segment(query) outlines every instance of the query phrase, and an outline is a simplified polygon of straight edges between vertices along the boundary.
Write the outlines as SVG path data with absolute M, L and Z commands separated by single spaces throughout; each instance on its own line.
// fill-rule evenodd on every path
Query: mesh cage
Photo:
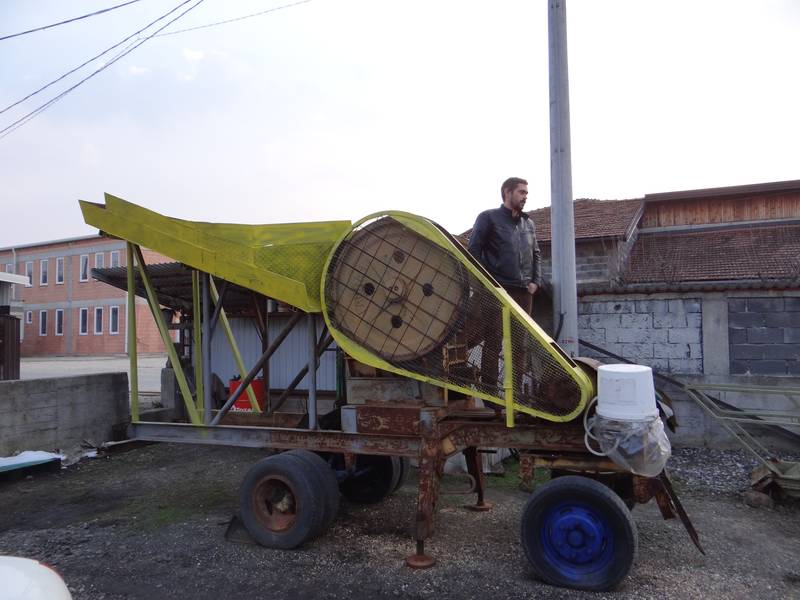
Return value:
M 495 402 L 505 404 L 503 350 L 502 302 L 466 267 L 467 257 L 447 250 L 390 216 L 383 216 L 356 227 L 335 249 L 325 275 L 323 306 L 333 331 L 340 334 L 379 357 L 396 369 L 427 377 L 438 382 L 474 390 Z M 562 417 L 572 413 L 581 405 L 581 388 L 571 374 L 555 360 L 549 349 L 533 335 L 512 311 L 511 327 L 512 377 L 515 404 L 547 416 Z

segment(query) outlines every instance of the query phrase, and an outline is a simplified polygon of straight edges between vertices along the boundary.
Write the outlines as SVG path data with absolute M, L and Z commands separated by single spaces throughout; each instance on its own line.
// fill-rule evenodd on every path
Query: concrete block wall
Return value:
M 579 337 L 627 359 L 651 366 L 661 372 L 692 374 L 703 373 L 702 316 L 702 301 L 698 298 L 663 298 L 658 299 L 585 301 L 579 303 Z M 596 356 L 586 349 L 582 353 L 588 356 Z
M 728 299 L 728 332 L 730 363 L 730 373 L 735 374 L 793 376 L 800 376 L 800 297 L 741 297 Z
M 128 378 L 126 373 L 106 373 L 69 377 L 8 381 L 0 381 L 0 456 L 9 456 L 24 450 L 60 451 L 71 454 L 77 451 L 84 439 L 98 445 L 113 438 L 113 427 L 126 423 L 129 419 Z
M 576 279 L 581 282 L 596 281 L 608 281 L 616 272 L 615 266 L 618 261 L 619 247 L 616 241 L 605 240 L 596 242 L 584 242 L 576 245 Z M 552 280 L 552 262 L 550 256 L 550 249 L 549 244 L 542 247 L 542 270 L 545 279 Z

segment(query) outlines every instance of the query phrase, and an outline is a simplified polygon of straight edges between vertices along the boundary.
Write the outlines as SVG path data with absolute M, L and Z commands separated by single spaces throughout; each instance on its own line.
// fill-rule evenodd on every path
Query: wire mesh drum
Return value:
M 336 341 L 348 352 L 367 350 L 369 354 L 357 357 L 369 363 L 371 355 L 380 359 L 378 366 L 455 389 L 464 390 L 490 401 L 506 405 L 506 384 L 511 382 L 515 409 L 554 420 L 567 420 L 578 415 L 591 392 L 578 369 L 540 328 L 524 315 L 511 298 L 493 286 L 490 279 L 455 240 L 430 221 L 403 213 L 391 213 L 364 220 L 355 226 L 334 249 L 323 275 L 322 309 Z M 503 336 L 502 310 L 511 309 L 510 330 Z M 504 365 L 505 345 L 511 348 L 512 364 Z M 512 369 L 511 378 L 505 378 L 506 369 Z
M 329 273 L 327 291 L 331 316 L 341 331 L 388 362 L 405 362 L 424 357 L 443 345 L 451 336 L 464 313 L 469 287 L 464 267 L 444 250 L 390 218 L 382 218 L 361 227 L 341 245 Z

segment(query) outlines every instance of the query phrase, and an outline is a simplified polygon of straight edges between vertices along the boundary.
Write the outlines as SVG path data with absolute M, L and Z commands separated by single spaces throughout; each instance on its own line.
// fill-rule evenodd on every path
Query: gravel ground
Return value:
M 496 505 L 489 513 L 474 513 L 461 508 L 471 497 L 442 495 L 436 531 L 427 548 L 439 561 L 434 569 L 415 571 L 404 567 L 403 560 L 413 549 L 411 534 L 417 492 L 413 480 L 379 506 L 365 507 L 344 503 L 334 527 L 324 536 L 295 551 L 277 551 L 225 540 L 226 525 L 236 509 L 236 490 L 248 467 L 265 453 L 259 450 L 158 444 L 114 456 L 84 461 L 57 474 L 41 475 L 0 486 L 0 553 L 32 557 L 53 565 L 64 576 L 76 600 L 182 598 L 197 600 L 224 598 L 412 598 L 417 599 L 588 598 L 800 598 L 800 506 L 796 503 L 782 504 L 773 509 L 756 509 L 743 505 L 740 492 L 747 486 L 750 460 L 742 451 L 676 450 L 671 466 L 677 488 L 706 548 L 706 557 L 697 552 L 678 520 L 663 521 L 653 502 L 632 511 L 639 533 L 639 556 L 631 572 L 617 592 L 588 594 L 546 586 L 532 576 L 519 541 L 519 516 L 528 495 L 518 490 L 513 465 L 503 477 L 489 477 L 488 499 Z M 463 480 L 447 478 L 444 488 L 463 486 Z

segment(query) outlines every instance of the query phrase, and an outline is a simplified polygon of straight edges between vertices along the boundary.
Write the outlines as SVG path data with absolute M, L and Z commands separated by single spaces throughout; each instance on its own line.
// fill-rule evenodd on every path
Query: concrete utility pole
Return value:
M 566 0 L 549 0 L 548 26 L 549 34 L 550 149 L 551 157 L 551 187 L 552 277 L 554 292 L 554 324 L 556 328 L 562 323 L 557 342 L 571 356 L 578 356 L 577 303 L 577 293 L 575 261 L 574 220 L 571 167 L 570 127 L 566 19 Z

